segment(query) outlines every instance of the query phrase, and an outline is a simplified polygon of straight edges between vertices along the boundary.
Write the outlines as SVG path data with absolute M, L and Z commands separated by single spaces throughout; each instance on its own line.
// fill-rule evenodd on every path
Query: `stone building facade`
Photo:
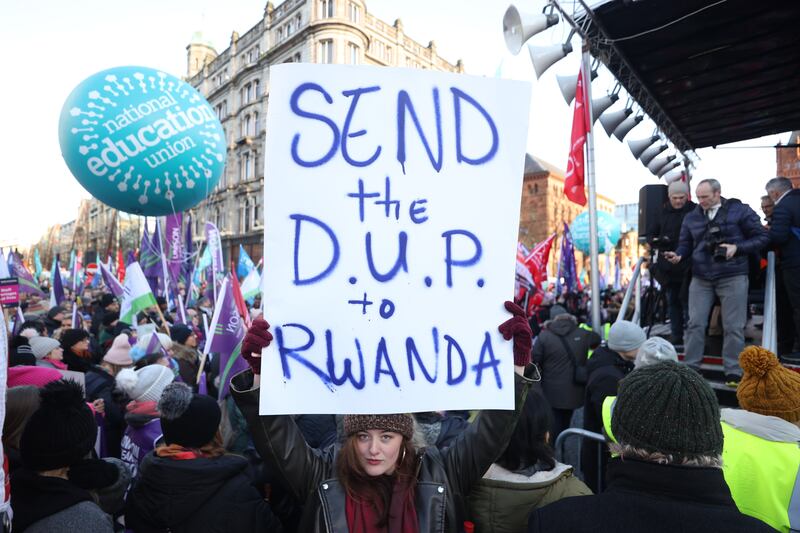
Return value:
M 800 143 L 800 131 L 793 131 L 785 147 L 781 147 L 780 143 L 776 148 L 776 176 L 783 176 L 791 179 L 795 188 L 800 187 L 800 147 L 796 146 Z
M 520 214 L 519 241 L 528 247 L 545 239 L 554 232 L 559 235 L 550 255 L 548 270 L 551 275 L 555 275 L 557 271 L 557 261 L 564 221 L 569 225 L 579 214 L 588 209 L 588 206 L 581 206 L 568 200 L 564 194 L 564 171 L 543 160 L 529 154 L 526 157 Z M 597 194 L 597 209 L 614 215 L 615 204 L 613 199 Z M 584 258 L 581 252 L 576 251 L 576 262 L 579 273 L 585 263 L 588 272 L 588 257 Z M 601 270 L 605 271 L 604 260 L 601 256 Z
M 191 211 L 194 235 L 201 239 L 205 220 L 215 222 L 220 231 L 226 260 L 237 260 L 241 243 L 255 262 L 259 261 L 263 252 L 263 181 L 265 121 L 269 92 L 269 65 L 291 62 L 351 64 L 420 68 L 450 72 L 464 72 L 462 61 L 451 63 L 438 56 L 434 41 L 424 45 L 406 37 L 401 20 L 389 24 L 369 14 L 364 0 L 286 0 L 277 7 L 267 3 L 262 19 L 242 35 L 233 31 L 228 48 L 219 53 L 197 33 L 187 47 L 187 81 L 206 97 L 222 123 L 228 147 L 227 162 L 224 174 L 208 198 Z

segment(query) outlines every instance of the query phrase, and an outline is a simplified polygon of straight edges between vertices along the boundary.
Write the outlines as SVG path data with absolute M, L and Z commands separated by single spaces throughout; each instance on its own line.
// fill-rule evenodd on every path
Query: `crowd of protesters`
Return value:
M 241 355 L 251 368 L 233 377 L 229 396 L 220 400 L 219 363 L 213 353 L 202 356 L 211 304 L 202 300 L 187 310 L 187 324 L 176 323 L 166 303 L 136 316 L 136 325 L 119 322 L 119 301 L 101 291 L 85 292 L 79 300 L 48 308 L 35 297 L 24 299 L 24 322 L 17 324 L 10 338 L 3 444 L 9 525 L 19 532 L 349 532 L 353 533 L 651 531 L 790 531 L 800 529 L 800 505 L 794 492 L 800 470 L 800 375 L 782 366 L 775 354 L 751 345 L 738 351 L 738 409 L 720 409 L 715 392 L 696 370 L 694 361 L 681 362 L 672 342 L 649 335 L 620 309 L 621 294 L 602 294 L 604 322 L 613 323 L 600 335 L 585 326 L 590 294 L 546 295 L 533 317 L 516 303 L 506 302 L 509 319 L 497 328 L 512 347 L 515 376 L 515 410 L 402 414 L 259 416 L 260 353 L 272 340 L 269 324 L 252 307 L 252 323 L 241 345 Z M 605 441 L 584 440 L 572 466 L 554 452 L 555 439 L 568 428 L 578 426 Z M 681 288 L 675 285 L 672 298 L 680 299 Z M 679 315 L 671 299 L 669 317 Z M 774 216 L 781 223 L 780 198 Z

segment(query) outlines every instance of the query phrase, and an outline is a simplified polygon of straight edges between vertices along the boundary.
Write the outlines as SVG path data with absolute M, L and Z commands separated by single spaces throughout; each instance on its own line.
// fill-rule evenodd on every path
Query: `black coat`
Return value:
M 142 462 L 138 478 L 128 496 L 126 511 L 126 527 L 136 533 L 190 532 L 195 533 L 252 532 L 282 532 L 282 527 L 267 503 L 252 484 L 246 473 L 248 463 L 246 459 L 233 455 L 226 455 L 212 459 L 200 458 L 188 460 L 178 460 L 157 457 L 152 451 Z
M 247 421 L 256 448 L 269 470 L 282 473 L 286 485 L 295 500 L 305 504 L 299 530 L 303 533 L 339 533 L 348 531 L 345 509 L 346 492 L 336 476 L 335 467 L 338 446 L 332 446 L 325 450 L 319 450 L 308 447 L 291 416 L 259 416 L 259 388 L 253 388 L 253 373 L 249 370 L 234 376 L 231 385 L 232 395 Z M 515 410 L 481 411 L 475 421 L 445 450 L 428 447 L 418 451 L 417 482 L 415 490 L 415 503 L 420 533 L 455 533 L 460 530 L 466 515 L 466 499 L 475 484 L 508 445 L 514 430 L 531 381 L 515 374 Z
M 691 258 L 685 258 L 679 263 L 674 265 L 663 258 L 661 254 L 667 251 L 674 251 L 677 247 L 680 236 L 681 225 L 685 216 L 697 206 L 694 202 L 687 201 L 681 209 L 674 209 L 669 202 L 665 203 L 660 214 L 647 229 L 647 240 L 651 247 L 658 250 L 659 254 L 655 264 L 654 272 L 658 281 L 664 285 L 681 285 L 691 264 Z
M 588 378 L 584 408 L 584 429 L 597 433 L 603 433 L 602 406 L 606 397 L 617 395 L 618 384 L 620 380 L 633 370 L 634 366 L 633 362 L 622 358 L 618 353 L 604 346 L 595 350 L 592 357 L 587 365 Z M 598 472 L 604 472 L 608 454 L 605 450 L 598 460 L 598 443 L 586 440 L 581 448 L 581 466 L 586 484 L 596 493 L 602 486 Z
M 529 533 L 585 532 L 598 533 L 633 533 L 637 532 L 658 533 L 716 533 L 766 533 L 775 531 L 762 522 L 739 512 L 724 479 L 722 469 L 664 465 L 639 461 L 615 459 L 609 463 L 607 491 L 597 495 L 566 498 L 533 512 L 529 519 Z
M 780 200 L 774 209 L 769 232 L 770 243 L 778 246 L 780 253 L 780 267 L 785 268 L 793 268 L 800 267 L 800 239 L 792 232 L 792 227 L 800 227 L 800 189 L 793 189 Z
M 120 444 L 125 426 L 124 416 L 125 414 L 123 405 L 119 402 L 115 390 L 116 382 L 114 377 L 97 365 L 89 365 L 85 371 L 85 385 L 86 399 L 91 402 L 101 398 L 104 402 L 105 412 L 104 425 L 107 454 L 112 457 L 120 458 Z
M 768 233 L 763 227 L 757 214 L 747 205 L 736 199 L 722 199 L 722 205 L 716 214 L 713 221 L 709 223 L 706 214 L 699 205 L 686 216 L 682 225 L 677 255 L 684 257 L 692 256 L 692 276 L 706 280 L 715 280 L 738 275 L 748 275 L 750 268 L 749 256 L 753 255 L 757 256 L 769 243 Z M 719 243 L 735 244 L 737 248 L 735 255 L 729 260 L 717 262 L 713 260 L 709 245 L 708 229 L 711 224 L 720 227 Z
M 601 338 L 595 333 L 579 328 L 575 319 L 568 315 L 546 322 L 533 347 L 532 358 L 539 368 L 542 376 L 541 384 L 542 390 L 551 407 L 558 409 L 577 409 L 584 403 L 584 384 L 575 383 L 574 374 L 576 365 L 586 365 L 588 349 L 600 343 Z M 561 339 L 565 340 L 572 353 L 568 353 Z

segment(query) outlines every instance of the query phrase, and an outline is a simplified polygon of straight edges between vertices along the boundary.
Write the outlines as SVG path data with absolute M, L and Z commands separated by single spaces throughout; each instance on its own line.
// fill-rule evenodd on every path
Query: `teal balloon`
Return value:
M 598 235 L 598 253 L 606 253 L 612 251 L 619 240 L 621 233 L 621 222 L 608 212 L 597 211 Z M 572 235 L 575 248 L 586 254 L 590 253 L 589 222 L 589 217 L 588 212 L 583 212 L 577 216 L 570 226 L 570 231 Z
M 162 216 L 182 211 L 197 205 L 214 189 L 224 170 L 227 150 L 223 129 L 214 111 L 200 93 L 183 81 L 169 74 L 146 67 L 127 66 L 113 68 L 96 73 L 82 82 L 71 92 L 62 109 L 59 124 L 59 138 L 62 155 L 72 174 L 91 195 L 110 206 L 129 213 L 152 216 Z

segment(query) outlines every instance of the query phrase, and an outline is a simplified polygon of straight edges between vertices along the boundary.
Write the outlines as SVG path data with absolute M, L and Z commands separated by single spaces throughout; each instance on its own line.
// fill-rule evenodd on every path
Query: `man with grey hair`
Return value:
M 793 188 L 791 180 L 785 177 L 777 177 L 768 181 L 765 188 L 769 196 L 775 204 L 769 231 L 770 244 L 774 246 L 779 252 L 778 270 L 782 283 L 776 284 L 776 291 L 782 285 L 792 309 L 792 314 L 794 325 L 794 332 L 800 332 L 800 234 L 800 190 Z M 779 337 L 779 355 L 790 352 L 793 348 L 783 339 Z
M 697 207 L 683 219 L 677 251 L 665 253 L 665 258 L 674 264 L 690 256 L 692 261 L 692 278 L 689 291 L 689 321 L 685 337 L 685 363 L 698 371 L 703 359 L 709 315 L 717 296 L 721 301 L 722 324 L 724 332 L 722 352 L 726 384 L 733 387 L 737 386 L 742 374 L 737 358 L 744 347 L 744 328 L 746 324 L 749 264 L 749 256 L 759 254 L 767 245 L 769 238 L 756 213 L 747 205 L 736 199 L 722 198 L 720 183 L 714 179 L 705 179 L 698 183 L 696 190 Z

